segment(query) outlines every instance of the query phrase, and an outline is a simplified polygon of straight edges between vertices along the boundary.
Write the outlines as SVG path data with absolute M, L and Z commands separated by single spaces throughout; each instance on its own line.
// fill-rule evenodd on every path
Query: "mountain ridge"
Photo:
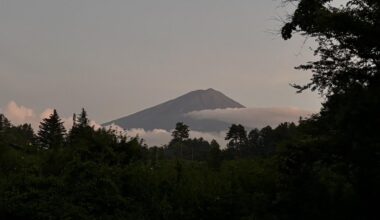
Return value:
M 191 129 L 201 131 L 219 131 L 227 129 L 229 125 L 223 122 L 212 120 L 207 120 L 193 119 L 189 117 L 186 117 L 186 113 L 194 111 L 219 109 L 234 108 L 244 108 L 246 107 L 225 95 L 219 91 L 210 88 L 205 90 L 198 90 L 192 91 L 178 97 L 127 116 L 119 118 L 103 124 L 104 126 L 114 124 L 118 125 L 124 129 L 141 128 L 146 130 L 161 129 L 172 130 L 176 123 L 180 121 L 189 125 Z

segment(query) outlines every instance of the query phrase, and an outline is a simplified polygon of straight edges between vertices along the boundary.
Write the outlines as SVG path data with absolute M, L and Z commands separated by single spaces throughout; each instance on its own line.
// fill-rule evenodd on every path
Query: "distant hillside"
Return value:
M 238 108 L 245 108 L 244 106 L 228 97 L 222 93 L 213 89 L 209 89 L 205 90 L 198 90 L 190 92 L 177 98 L 158 105 L 141 111 L 128 116 L 124 117 L 105 123 L 104 125 L 116 124 L 125 129 L 138 128 L 142 128 L 146 130 L 152 130 L 158 128 L 169 130 L 174 128 L 175 124 L 180 121 L 190 126 L 190 129 L 200 131 L 217 131 L 226 130 L 230 125 L 224 122 L 212 120 L 199 120 L 184 116 L 187 113 L 194 111 L 213 109 Z

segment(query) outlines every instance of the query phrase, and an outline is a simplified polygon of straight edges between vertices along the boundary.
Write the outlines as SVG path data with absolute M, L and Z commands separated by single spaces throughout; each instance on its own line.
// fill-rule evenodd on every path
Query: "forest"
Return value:
M 140 138 L 121 135 L 111 129 L 95 129 L 89 125 L 89 119 L 85 109 L 73 117 L 73 126 L 66 131 L 57 111 L 41 122 L 38 131 L 33 131 L 30 124 L 14 125 L 4 115 L 0 114 L 0 219 L 260 219 L 264 220 L 317 219 L 379 219 L 380 177 L 380 40 L 380 2 L 376 0 L 349 0 L 343 7 L 332 7 L 329 0 L 288 0 L 296 5 L 296 9 L 281 29 L 282 38 L 287 41 L 296 34 L 306 36 L 316 41 L 318 47 L 313 50 L 317 59 L 295 68 L 312 73 L 310 82 L 305 85 L 292 85 L 299 93 L 309 90 L 319 93 L 324 99 L 320 112 L 307 118 L 301 119 L 297 124 L 285 122 L 273 128 L 269 126 L 248 131 L 240 124 L 231 125 L 226 136 L 227 146 L 221 146 L 214 140 L 209 142 L 201 138 L 189 138 L 189 127 L 179 121 L 172 133 L 172 140 L 163 147 L 147 147 Z

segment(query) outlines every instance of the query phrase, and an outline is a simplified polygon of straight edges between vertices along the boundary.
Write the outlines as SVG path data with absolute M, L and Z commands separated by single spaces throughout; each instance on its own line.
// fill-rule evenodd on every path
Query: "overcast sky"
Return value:
M 311 75 L 292 68 L 313 58 L 309 46 L 311 42 L 304 44 L 304 39 L 299 37 L 284 42 L 278 34 L 287 9 L 282 7 L 280 0 L 139 0 L 10 0 L 0 0 L 0 108 L 13 101 L 41 112 L 47 108 L 57 108 L 61 114 L 67 116 L 79 111 L 82 106 L 88 110 L 90 116 L 99 122 L 103 122 L 127 115 L 197 89 L 215 88 L 247 107 L 275 107 L 288 106 L 315 111 L 320 108 L 320 100 L 316 94 L 308 93 L 297 95 L 289 83 L 306 83 Z

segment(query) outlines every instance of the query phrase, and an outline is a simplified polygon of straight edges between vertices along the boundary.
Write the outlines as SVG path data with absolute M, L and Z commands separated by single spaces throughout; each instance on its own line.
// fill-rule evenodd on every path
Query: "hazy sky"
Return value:
M 32 0 L 0 0 L 0 106 L 5 106 L 10 100 L 40 111 L 47 108 L 57 108 L 62 115 L 70 115 L 74 112 L 79 112 L 82 106 L 88 110 L 90 117 L 103 122 L 141 110 L 196 89 L 215 88 L 244 105 L 251 107 L 266 107 L 289 106 L 318 111 L 321 102 L 317 95 L 309 93 L 298 95 L 288 84 L 293 82 L 304 83 L 310 78 L 310 74 L 294 70 L 293 67 L 312 58 L 312 53 L 300 37 L 285 42 L 278 34 L 286 11 L 281 5 L 281 0 L 152 0 Z

